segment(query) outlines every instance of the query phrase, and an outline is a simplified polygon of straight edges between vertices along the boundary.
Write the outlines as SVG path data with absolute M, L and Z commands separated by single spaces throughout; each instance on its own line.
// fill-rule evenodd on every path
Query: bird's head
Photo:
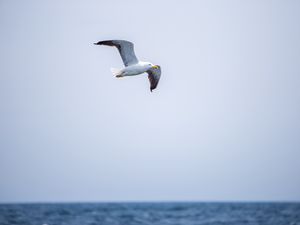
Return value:
M 146 62 L 146 66 L 150 69 L 158 69 L 159 67 L 158 66 L 148 62 Z
M 159 69 L 159 66 L 158 65 L 154 65 L 150 68 L 157 69 Z

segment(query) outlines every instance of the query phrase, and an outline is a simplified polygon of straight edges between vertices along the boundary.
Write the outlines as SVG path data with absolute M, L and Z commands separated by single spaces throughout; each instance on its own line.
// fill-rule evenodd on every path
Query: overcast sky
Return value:
M 0 0 L 0 202 L 81 201 L 255 201 L 277 200 L 300 201 L 300 25 L 300 1 L 293 0 L 277 1 L 256 0 L 242 1 L 237 0 L 177 1 L 36 1 Z M 162 65 L 162 76 L 158 88 L 150 93 L 147 75 L 118 79 L 114 78 L 110 71 L 110 67 L 122 68 L 122 61 L 116 49 L 104 46 L 94 46 L 94 42 L 107 39 L 125 39 L 134 42 L 136 53 L 139 59 Z

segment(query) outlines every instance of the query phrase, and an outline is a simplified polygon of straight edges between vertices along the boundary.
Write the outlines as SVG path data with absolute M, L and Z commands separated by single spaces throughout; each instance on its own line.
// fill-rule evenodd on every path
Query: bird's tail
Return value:
M 114 76 L 118 77 L 122 76 L 123 71 L 120 69 L 115 68 L 111 68 L 111 71 Z

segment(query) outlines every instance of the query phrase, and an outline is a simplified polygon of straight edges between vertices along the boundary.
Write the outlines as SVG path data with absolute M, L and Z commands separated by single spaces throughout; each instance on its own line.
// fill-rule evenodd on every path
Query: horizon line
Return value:
M 300 203 L 300 200 L 108 200 L 102 201 L 104 200 L 88 201 L 77 201 L 73 200 L 75 201 L 4 201 L 0 201 L 0 205 L 13 204 L 126 204 L 135 204 L 152 203 L 156 204 L 163 203 L 217 203 Z

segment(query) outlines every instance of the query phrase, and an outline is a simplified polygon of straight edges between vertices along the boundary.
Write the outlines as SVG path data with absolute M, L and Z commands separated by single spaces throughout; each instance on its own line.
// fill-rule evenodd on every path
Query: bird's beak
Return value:
M 158 69 L 160 67 L 156 65 L 155 65 L 151 67 L 154 69 Z

